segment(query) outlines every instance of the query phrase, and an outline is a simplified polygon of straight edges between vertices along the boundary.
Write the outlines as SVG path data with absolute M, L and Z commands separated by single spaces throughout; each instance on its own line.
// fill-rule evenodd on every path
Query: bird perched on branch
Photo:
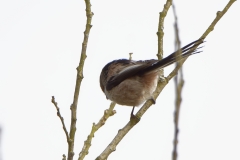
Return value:
M 155 59 L 148 60 L 144 60 L 136 61 L 124 59 L 115 60 L 105 65 L 100 75 L 100 86 L 102 90 L 106 96 L 106 98 L 117 103 L 117 104 L 129 106 L 134 106 L 132 107 L 138 106 L 147 100 L 151 99 L 155 102 L 152 98 L 152 93 L 155 91 L 159 77 L 159 74 L 163 68 L 188 57 L 194 54 L 202 52 L 197 50 L 200 48 L 196 48 L 204 41 L 201 38 L 185 46 L 161 60 L 153 60 Z M 132 112 L 133 115 L 133 109 Z

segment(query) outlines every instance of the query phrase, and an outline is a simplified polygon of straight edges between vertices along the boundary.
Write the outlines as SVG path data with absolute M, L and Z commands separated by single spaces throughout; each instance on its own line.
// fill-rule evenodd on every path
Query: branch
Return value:
M 229 0 L 229 1 L 228 3 L 222 11 L 218 11 L 216 15 L 216 17 L 209 27 L 208 28 L 200 38 L 203 39 L 205 39 L 210 32 L 214 30 L 214 28 L 217 23 L 228 10 L 231 6 L 236 0 Z
M 104 114 L 97 124 L 93 123 L 91 131 L 89 135 L 88 136 L 86 141 L 84 141 L 84 145 L 81 152 L 80 151 L 78 160 L 83 160 L 84 158 L 88 153 L 89 149 L 91 145 L 92 138 L 93 138 L 96 131 L 104 125 L 109 117 L 114 115 L 116 112 L 117 111 L 113 110 L 115 106 L 116 103 L 114 102 L 113 101 L 110 105 L 109 109 L 106 109 L 104 112 Z
M 200 38 L 200 39 L 204 40 L 210 32 L 212 32 L 214 28 L 217 23 L 228 10 L 231 6 L 236 0 L 230 0 L 223 10 L 222 11 L 218 11 L 217 14 L 216 18 L 215 18 L 211 24 Z M 177 73 L 179 69 L 185 61 L 187 58 L 181 61 L 183 62 L 177 66 L 168 76 L 168 78 L 167 76 L 168 81 L 172 79 Z M 194 50 L 200 45 L 196 45 L 194 48 L 191 49 Z
M 64 131 L 67 139 L 68 144 L 70 139 L 71 138 L 69 138 L 67 129 L 66 128 L 64 121 L 64 119 L 61 115 L 60 113 L 60 109 L 57 105 L 57 101 L 56 103 L 55 98 L 56 97 L 52 96 L 52 100 L 51 101 L 54 105 L 57 111 L 57 116 L 60 118 L 63 128 Z
M 179 77 L 178 74 L 177 74 L 174 79 L 175 83 L 176 93 L 175 107 L 174 116 L 174 136 L 173 145 L 172 160 L 177 160 L 177 150 L 178 140 L 179 126 L 178 126 L 180 110 L 182 99 L 181 95 L 184 83 L 183 75 L 183 71 L 182 66 L 179 71 L 180 75 L 179 73 Z M 174 26 L 175 32 L 175 36 L 176 40 L 175 45 L 176 46 L 175 49 L 178 50 L 180 49 L 181 44 L 179 35 L 178 20 L 174 4 L 172 4 L 173 11 L 175 22 Z M 177 67 L 179 64 L 180 66 L 182 62 L 181 61 L 176 63 Z M 178 53 L 181 54 L 181 52 Z
M 164 25 L 164 21 L 166 16 L 169 9 L 172 4 L 172 0 L 167 0 L 162 11 L 161 13 L 160 11 L 159 22 L 157 35 L 158 37 L 158 51 L 157 56 L 160 61 L 163 57 L 163 41 L 164 31 L 163 33 Z
M 174 139 L 173 144 L 174 142 L 174 147 L 172 155 L 172 159 L 175 160 L 177 160 L 177 154 L 178 136 L 179 130 L 178 126 L 179 122 L 179 116 L 181 101 L 182 101 L 181 94 L 184 83 L 183 76 L 182 68 L 181 67 L 183 63 L 184 63 L 186 59 L 178 63 L 177 64 L 176 68 L 169 74 L 168 79 L 169 80 L 176 75 L 175 79 L 176 89 L 176 100 L 174 116 Z M 217 14 L 216 18 L 214 20 L 208 28 L 200 38 L 203 39 L 205 39 L 208 34 L 212 31 L 217 23 L 235 1 L 236 0 L 230 0 L 229 2 L 222 11 L 218 11 Z M 180 42 L 178 34 L 177 19 L 176 13 L 174 5 L 173 6 L 173 10 L 175 18 L 175 29 L 177 41 L 178 48 L 180 48 Z M 177 73 L 180 68 L 180 78 L 178 83 L 178 81 Z M 195 49 L 194 47 L 193 51 Z M 197 45 L 196 48 L 198 47 Z
M 74 155 L 74 141 L 76 129 L 76 124 L 77 116 L 76 118 L 77 110 L 78 98 L 79 96 L 80 88 L 83 77 L 83 68 L 85 60 L 87 56 L 86 53 L 88 41 L 90 30 L 92 26 L 91 24 L 93 13 L 92 11 L 91 13 L 91 7 L 90 0 L 85 0 L 86 8 L 86 17 L 87 15 L 86 27 L 84 33 L 84 39 L 82 45 L 81 55 L 79 65 L 77 68 L 77 75 L 73 102 L 71 106 L 71 118 L 70 135 L 69 133 L 70 139 L 68 145 L 68 160 L 72 160 Z
M 129 53 L 129 60 L 132 60 L 132 54 L 134 53 Z

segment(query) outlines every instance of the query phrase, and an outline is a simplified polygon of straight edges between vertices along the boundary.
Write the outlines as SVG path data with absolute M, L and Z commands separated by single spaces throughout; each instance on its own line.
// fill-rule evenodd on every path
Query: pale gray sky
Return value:
M 56 110 L 51 102 L 51 96 L 54 95 L 68 126 L 70 122 L 70 112 L 69 108 L 72 101 L 76 75 L 75 69 L 78 65 L 85 24 L 85 4 L 83 0 L 59 1 L 8 0 L 0 2 L 0 124 L 2 128 L 1 149 L 3 160 L 23 159 L 28 160 L 40 160 L 44 159 L 53 160 L 61 159 L 62 154 L 67 154 L 67 142 L 60 121 L 56 114 Z M 183 94 L 183 101 L 180 115 L 179 160 L 211 160 L 240 159 L 239 150 L 240 140 L 239 136 L 240 110 L 239 93 L 240 89 L 239 62 L 239 46 L 240 28 L 239 17 L 240 13 L 238 0 L 216 26 L 214 30 L 206 39 L 202 53 L 189 58 L 184 65 L 185 84 Z M 92 9 L 94 14 L 88 46 L 86 59 L 78 109 L 78 116 L 75 149 L 75 160 L 82 147 L 83 143 L 90 131 L 93 122 L 97 122 L 111 102 L 106 100 L 99 86 L 99 77 L 102 67 L 112 59 L 128 58 L 128 53 L 133 52 L 133 59 L 151 59 L 156 58 L 157 48 L 157 33 L 159 13 L 162 9 L 165 1 L 161 0 L 102 1 L 92 0 Z M 151 108 L 147 112 L 142 118 L 140 123 L 129 132 L 109 159 L 115 160 L 146 159 L 153 160 L 162 159 L 166 160 L 171 159 L 173 135 L 174 87 L 172 80 Z M 182 46 L 199 38 L 216 16 L 216 12 L 223 9 L 228 2 L 227 0 L 205 0 L 199 1 L 183 0 L 175 3 L 178 15 Z M 91 160 L 96 158 L 110 142 L 120 129 L 128 122 L 131 107 L 115 106 L 117 114 L 110 118 L 105 125 L 96 133 L 86 160 Z M 172 9 L 165 20 L 164 53 L 165 57 L 174 51 L 174 41 L 173 18 Z M 169 67 L 165 71 L 166 75 L 173 67 Z

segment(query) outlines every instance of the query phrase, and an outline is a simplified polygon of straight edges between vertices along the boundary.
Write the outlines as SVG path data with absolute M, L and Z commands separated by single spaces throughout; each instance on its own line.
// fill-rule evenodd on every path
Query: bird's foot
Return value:
M 139 122 L 140 120 L 140 118 L 135 115 L 134 116 L 134 112 L 135 106 L 134 106 L 131 112 L 130 117 L 130 121 L 134 121 Z
M 154 98 L 152 97 L 150 99 L 154 105 L 155 103 L 156 105 L 156 102 Z
M 134 114 L 135 105 L 132 109 L 130 116 L 130 120 L 131 119 L 136 116 Z

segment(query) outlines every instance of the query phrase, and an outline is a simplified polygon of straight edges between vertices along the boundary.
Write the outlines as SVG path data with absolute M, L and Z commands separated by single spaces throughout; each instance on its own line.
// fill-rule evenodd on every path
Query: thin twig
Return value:
M 214 30 L 214 28 L 217 23 L 228 10 L 231 6 L 236 0 L 229 0 L 228 4 L 226 5 L 222 11 L 218 11 L 216 14 L 216 18 L 214 20 L 208 28 L 200 38 L 203 39 L 205 39 L 210 32 Z
M 114 115 L 116 112 L 117 111 L 113 110 L 115 106 L 116 103 L 114 102 L 113 101 L 110 105 L 109 109 L 106 109 L 104 112 L 104 114 L 97 124 L 93 123 L 91 131 L 89 135 L 88 136 L 86 141 L 84 141 L 84 145 L 81 152 L 80 151 L 78 160 L 83 160 L 86 155 L 88 154 L 90 146 L 91 146 L 91 142 L 93 138 L 96 131 L 104 125 L 109 117 Z
M 134 53 L 129 53 L 129 60 L 132 60 L 132 54 Z
M 60 109 L 58 106 L 56 100 L 55 102 L 55 98 L 56 97 L 52 96 L 52 100 L 51 101 L 54 105 L 57 111 L 57 115 L 60 119 L 63 127 L 63 131 L 64 130 L 67 140 L 68 143 L 70 139 L 69 138 L 68 132 L 65 125 L 64 120 L 65 119 L 61 116 Z
M 183 74 L 183 68 L 181 67 L 178 72 L 180 73 L 176 75 L 174 79 L 176 92 L 175 108 L 174 115 L 174 136 L 173 145 L 172 160 L 177 160 L 177 154 L 178 138 L 179 128 L 178 124 L 179 120 L 180 110 L 182 99 L 181 95 L 184 83 Z M 175 45 L 176 46 L 175 49 L 178 50 L 180 49 L 181 44 L 179 35 L 178 20 L 176 12 L 174 2 L 172 5 L 175 22 L 174 25 L 175 32 L 175 36 L 176 40 Z M 177 61 L 176 65 L 181 65 L 182 61 L 178 62 Z M 179 54 L 181 54 L 180 52 Z
M 86 18 L 87 16 L 86 27 L 84 33 L 84 37 L 82 45 L 81 55 L 79 65 L 77 68 L 77 75 L 75 88 L 73 102 L 71 106 L 71 121 L 70 132 L 69 137 L 70 135 L 70 140 L 68 144 L 68 160 L 73 160 L 74 152 L 74 141 L 76 129 L 76 124 L 77 116 L 76 118 L 77 112 L 77 108 L 78 100 L 80 89 L 81 83 L 83 78 L 83 68 L 85 60 L 87 56 L 86 53 L 88 41 L 90 30 L 92 26 L 91 24 L 93 13 L 92 11 L 91 13 L 91 7 L 90 0 L 85 0 L 86 8 Z
M 163 32 L 164 26 L 164 21 L 166 16 L 169 9 L 172 4 L 172 0 L 167 0 L 162 11 L 163 12 L 160 12 L 159 18 L 158 33 L 157 31 L 158 41 L 158 49 L 157 56 L 160 61 L 163 57 L 163 42 L 164 30 Z
M 212 32 L 214 28 L 217 23 L 228 10 L 231 6 L 236 0 L 230 0 L 227 5 L 226 5 L 222 11 L 218 11 L 216 17 L 211 24 L 203 34 L 200 38 L 200 39 L 204 40 L 210 32 Z M 185 61 L 187 58 L 183 60 L 182 59 L 182 64 L 178 65 L 167 77 L 168 81 L 174 77 L 177 73 L 179 69 Z M 196 49 L 199 45 L 196 45 L 193 49 L 192 47 L 192 51 Z
M 172 158 L 173 160 L 177 160 L 177 152 L 178 136 L 179 130 L 178 125 L 180 108 L 181 100 L 181 94 L 182 88 L 184 84 L 184 80 L 182 78 L 184 73 L 180 72 L 180 82 L 177 82 L 178 78 L 176 77 L 175 76 L 176 82 L 176 106 L 174 116 L 174 124 L 175 128 L 174 137 L 174 146 Z M 223 10 L 224 11 L 218 11 L 217 14 L 216 18 L 214 20 L 208 28 L 200 38 L 203 39 L 205 39 L 208 34 L 212 31 L 217 23 L 235 1 L 236 0 L 230 0 L 228 4 L 227 4 Z M 179 70 L 186 59 L 178 63 L 178 64 L 174 70 L 169 74 L 168 79 L 169 80 L 176 75 L 177 75 L 178 70 Z M 176 15 L 175 11 L 174 10 L 174 15 Z M 173 6 L 173 11 L 174 9 L 174 4 Z M 196 48 L 198 47 L 197 45 Z M 195 49 L 194 47 L 193 50 Z

